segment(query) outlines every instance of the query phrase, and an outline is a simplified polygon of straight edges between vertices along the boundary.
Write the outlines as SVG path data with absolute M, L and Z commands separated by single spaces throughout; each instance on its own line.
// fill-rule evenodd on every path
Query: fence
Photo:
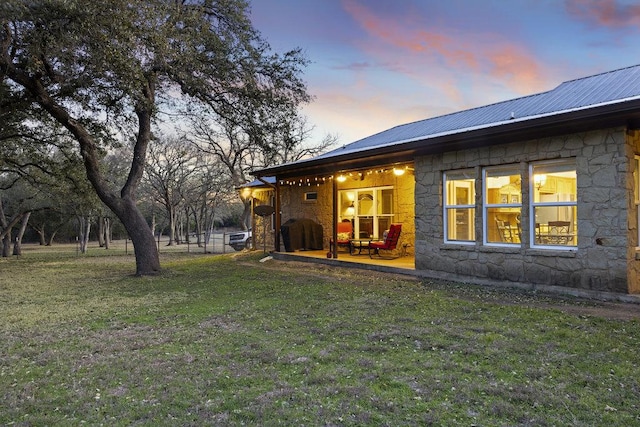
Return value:
M 156 236 L 157 246 L 159 253 L 178 252 L 209 253 L 221 254 L 228 253 L 233 253 L 237 251 L 229 245 L 229 235 L 237 233 L 237 232 L 212 233 L 207 241 L 203 235 L 200 239 L 200 244 L 197 243 L 197 236 L 191 234 L 188 241 L 184 241 L 178 244 L 174 242 L 170 246 L 169 236 L 163 235 Z M 128 238 L 125 242 L 125 253 L 133 253 L 133 244 Z

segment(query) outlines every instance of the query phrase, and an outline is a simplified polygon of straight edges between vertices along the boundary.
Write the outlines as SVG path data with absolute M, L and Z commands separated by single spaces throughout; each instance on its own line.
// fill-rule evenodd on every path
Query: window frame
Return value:
M 385 185 L 380 186 L 357 188 L 347 188 L 339 190 L 338 203 L 338 211 L 341 219 L 350 219 L 353 224 L 353 230 L 354 236 L 358 236 L 360 231 L 360 218 L 366 218 L 370 217 L 372 221 L 372 231 L 375 238 L 381 237 L 384 231 L 379 229 L 379 218 L 388 218 L 389 224 L 393 223 L 396 217 L 397 189 L 393 186 Z M 378 193 L 384 190 L 392 190 L 391 213 L 378 213 Z M 372 193 L 372 206 L 373 212 L 369 215 L 360 215 L 360 205 L 363 201 L 359 198 L 361 193 Z M 347 215 L 346 211 L 350 206 L 345 204 L 351 202 L 353 210 L 352 214 Z M 348 196 L 350 192 L 353 199 Z
M 452 170 L 443 172 L 443 179 L 442 183 L 443 195 L 443 220 L 444 242 L 449 244 L 476 245 L 477 235 L 475 228 L 475 224 L 477 216 L 477 193 L 476 195 L 477 175 L 475 169 L 463 169 L 461 170 Z M 449 209 L 467 209 L 471 210 L 473 219 L 468 226 L 473 234 L 473 239 L 467 240 L 449 239 Z M 455 175 L 457 174 L 468 175 L 467 180 L 472 180 L 470 187 L 473 191 L 470 204 L 448 204 L 448 195 L 447 188 L 449 182 L 447 178 L 450 175 Z M 457 181 L 464 181 L 462 180 L 454 180 Z
M 488 173 L 497 171 L 512 172 L 512 175 L 519 175 L 521 183 L 522 181 L 522 174 L 521 167 L 516 164 L 504 165 L 485 167 L 482 172 L 482 198 L 483 202 L 482 209 L 483 233 L 483 245 L 490 246 L 520 247 L 523 243 L 520 236 L 520 242 L 507 243 L 509 242 L 491 242 L 488 240 L 489 236 L 489 224 L 488 220 L 489 216 L 489 209 L 504 208 L 504 209 L 513 208 L 520 209 L 520 218 L 522 214 L 523 188 L 520 184 L 519 203 L 512 203 L 508 199 L 506 203 L 488 203 Z
M 558 160 L 542 161 L 529 163 L 529 220 L 530 228 L 529 233 L 530 247 L 534 249 L 549 250 L 572 251 L 576 251 L 578 247 L 578 235 L 575 236 L 575 244 L 571 245 L 553 244 L 536 244 L 536 208 L 545 207 L 572 207 L 575 211 L 576 220 L 577 220 L 578 198 L 577 181 L 576 188 L 575 200 L 567 201 L 559 201 L 547 202 L 535 201 L 535 180 L 534 169 L 539 166 L 568 165 L 572 165 L 577 177 L 577 166 L 575 158 L 566 158 Z

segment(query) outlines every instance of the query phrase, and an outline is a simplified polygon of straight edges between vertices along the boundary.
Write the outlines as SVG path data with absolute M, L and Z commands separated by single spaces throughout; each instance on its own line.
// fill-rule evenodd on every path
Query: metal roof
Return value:
M 442 136 L 460 134 L 474 130 L 499 127 L 540 118 L 626 102 L 640 98 L 640 65 L 625 68 L 564 82 L 552 90 L 545 92 L 471 109 L 401 125 L 364 138 L 311 159 L 307 159 L 263 170 L 265 172 L 286 168 L 296 168 L 310 162 L 318 163 L 331 160 L 343 155 L 360 153 L 365 157 L 368 151 L 385 147 L 396 147 L 402 150 L 402 145 L 419 141 L 421 145 L 428 146 L 430 141 Z

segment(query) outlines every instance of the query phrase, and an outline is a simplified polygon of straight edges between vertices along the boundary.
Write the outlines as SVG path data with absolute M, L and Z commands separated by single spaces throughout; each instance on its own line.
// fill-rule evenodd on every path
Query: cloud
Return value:
M 565 0 L 565 8 L 572 18 L 594 25 L 614 28 L 618 29 L 622 27 L 637 27 L 640 23 L 640 5 L 625 5 L 621 4 L 616 0 Z
M 334 69 L 339 70 L 344 70 L 359 71 L 368 69 L 372 67 L 372 66 L 373 65 L 368 62 L 356 62 L 345 65 L 331 67 Z
M 413 61 L 410 66 L 398 66 L 409 75 L 417 69 L 447 68 L 450 74 L 480 75 L 500 81 L 516 93 L 525 94 L 548 88 L 547 80 L 544 76 L 544 69 L 523 43 L 518 43 L 493 33 L 470 33 L 456 30 L 454 25 L 441 24 L 427 30 L 424 29 L 424 23 L 416 23 L 416 16 L 407 14 L 397 17 L 383 16 L 356 0 L 343 0 L 343 8 L 368 34 L 369 42 L 363 47 L 377 54 L 382 65 L 394 63 L 389 57 L 396 57 L 398 62 Z

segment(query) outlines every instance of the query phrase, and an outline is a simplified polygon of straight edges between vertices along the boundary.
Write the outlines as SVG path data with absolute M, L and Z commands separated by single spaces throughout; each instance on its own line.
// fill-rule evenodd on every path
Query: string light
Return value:
M 303 177 L 294 179 L 279 180 L 280 186 L 311 186 L 315 183 L 316 187 L 331 181 L 334 179 L 340 183 L 346 182 L 349 179 L 358 180 L 362 180 L 374 174 L 390 174 L 397 178 L 402 176 L 409 171 L 413 171 L 413 168 L 408 165 L 395 165 L 397 166 L 378 169 L 374 169 L 355 171 L 343 172 L 336 176 L 331 175 Z

